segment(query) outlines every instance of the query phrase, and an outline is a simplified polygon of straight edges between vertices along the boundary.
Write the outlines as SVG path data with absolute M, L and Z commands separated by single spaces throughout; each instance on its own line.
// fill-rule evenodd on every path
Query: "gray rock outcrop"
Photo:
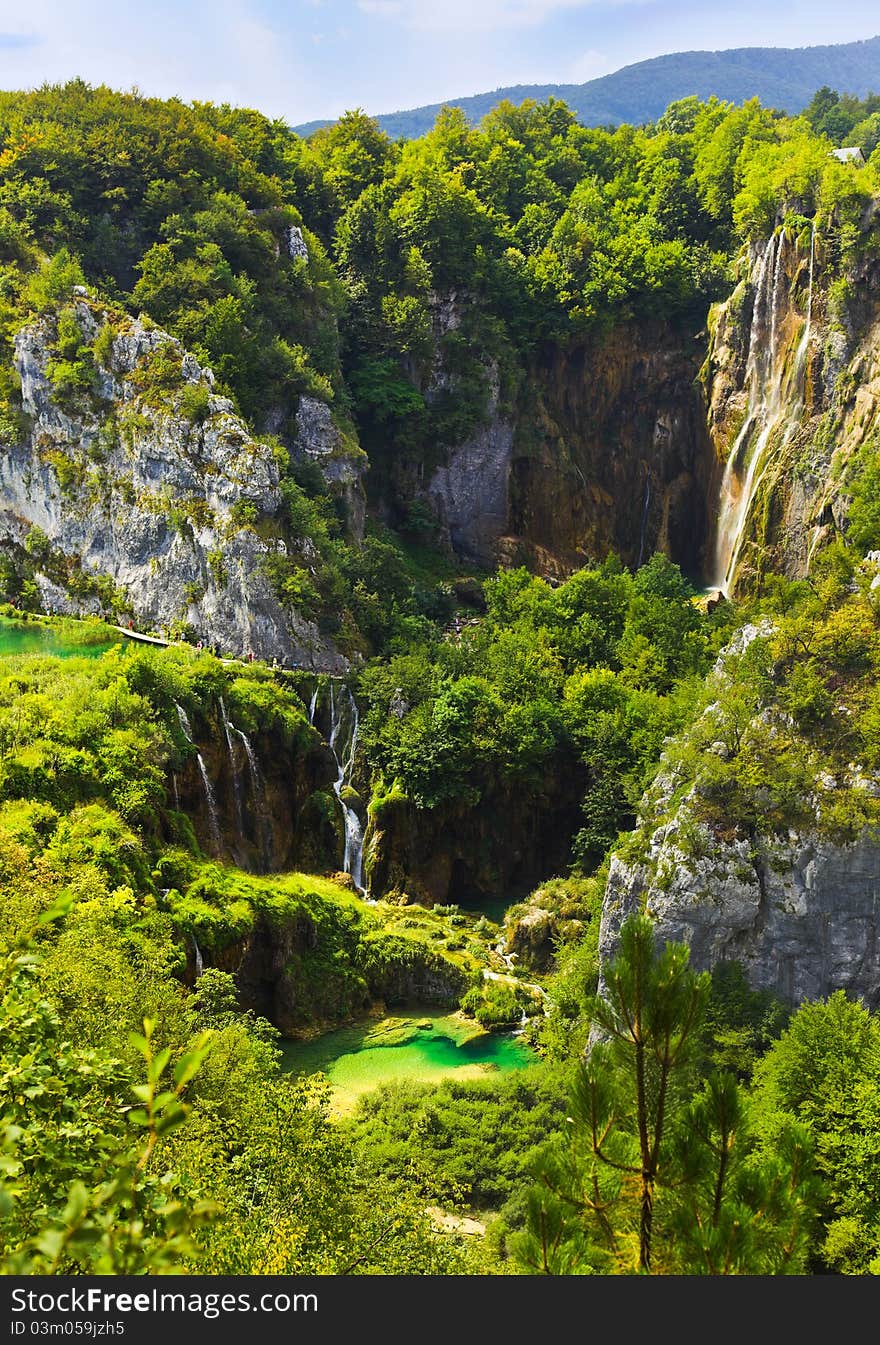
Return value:
M 507 529 L 509 513 L 509 480 L 514 431 L 510 423 L 493 416 L 488 424 L 468 440 L 450 450 L 446 464 L 436 469 L 425 492 L 434 509 L 455 553 L 463 559 L 485 565 L 492 565 L 496 558 L 496 544 Z
M 357 542 L 363 539 L 364 533 L 366 502 L 362 479 L 368 464 L 366 455 L 353 439 L 345 437 L 334 420 L 329 405 L 311 396 L 301 396 L 296 416 L 296 436 L 292 446 L 293 454 L 304 458 L 316 465 L 332 492 L 342 497 L 350 534 Z
M 644 910 L 654 921 L 659 943 L 680 942 L 688 944 L 693 968 L 707 971 L 723 961 L 739 962 L 752 988 L 770 991 L 789 1004 L 824 998 L 839 989 L 874 1008 L 880 1007 L 880 835 L 868 827 L 850 841 L 837 840 L 826 824 L 845 788 L 864 799 L 876 800 L 880 785 L 875 775 L 853 763 L 837 775 L 822 767 L 821 757 L 811 765 L 814 782 L 801 825 L 775 830 L 737 825 L 735 817 L 709 819 L 700 805 L 700 784 L 683 779 L 667 754 L 656 780 L 640 804 L 641 825 L 622 851 L 612 856 L 603 901 L 599 947 L 603 966 L 615 956 L 622 922 L 630 915 Z M 722 694 L 730 664 L 756 640 L 773 637 L 774 625 L 766 619 L 742 627 L 719 657 L 709 678 Z M 720 734 L 723 716 L 717 701 L 707 705 L 697 723 L 705 728 L 706 751 L 727 760 L 727 743 L 711 740 L 717 723 Z M 758 708 L 755 719 L 772 734 L 781 723 L 768 707 Z
M 53 375 L 56 335 L 55 317 L 45 316 L 19 332 L 15 342 L 15 360 L 29 432 L 0 451 L 0 546 L 7 550 L 26 547 L 37 531 L 54 564 L 42 563 L 38 580 L 46 602 L 57 610 L 96 610 L 113 590 L 140 629 L 180 631 L 233 654 L 248 653 L 325 671 L 341 671 L 346 662 L 311 622 L 281 604 L 264 569 L 268 557 L 289 552 L 280 522 L 279 469 L 271 448 L 254 439 L 228 399 L 215 395 L 213 375 L 171 337 L 143 320 L 111 314 L 81 293 L 72 308 L 84 342 L 93 342 L 108 326 L 90 392 L 63 396 Z M 298 562 L 309 564 L 310 538 L 294 539 Z M 58 575 L 75 570 L 80 582 L 71 589 Z
M 823 998 L 839 988 L 862 999 L 872 1009 L 880 1008 L 880 841 L 866 836 L 849 845 L 836 845 L 818 836 L 792 832 L 786 840 L 764 840 L 759 854 L 747 840 L 723 841 L 704 825 L 698 828 L 699 855 L 693 853 L 693 835 L 685 848 L 680 841 L 686 818 L 684 814 L 651 835 L 645 863 L 612 858 L 604 900 L 599 949 L 603 963 L 614 955 L 621 924 L 628 914 L 644 909 L 655 922 L 659 942 L 687 942 L 694 968 L 707 971 L 722 961 L 739 961 L 752 988 L 769 990 L 790 1004 Z

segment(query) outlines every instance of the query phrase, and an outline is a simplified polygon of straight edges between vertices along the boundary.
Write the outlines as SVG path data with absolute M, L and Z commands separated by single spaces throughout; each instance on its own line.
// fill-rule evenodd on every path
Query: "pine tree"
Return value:
M 537 1160 L 524 1233 L 512 1243 L 515 1257 L 530 1273 L 784 1273 L 802 1269 L 816 1195 L 809 1138 L 803 1127 L 788 1126 L 773 1154 L 761 1153 L 750 1138 L 746 1098 L 734 1075 L 715 1074 L 701 1085 L 696 1071 L 710 986 L 709 975 L 692 970 L 686 944 L 657 946 L 653 924 L 646 915 L 636 915 L 623 922 L 617 958 L 604 970 L 604 992 L 592 1000 L 592 1043 L 574 1078 L 567 1139 L 547 1146 Z

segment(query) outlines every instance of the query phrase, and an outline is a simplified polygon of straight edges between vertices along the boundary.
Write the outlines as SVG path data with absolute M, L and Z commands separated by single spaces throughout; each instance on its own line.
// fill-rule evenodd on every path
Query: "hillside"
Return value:
M 251 109 L 148 98 L 76 82 L 0 96 L 0 1274 L 276 1275 L 866 1275 L 880 1270 L 880 101 L 819 91 L 799 119 L 760 104 L 689 98 L 646 127 L 586 128 L 560 100 L 499 107 L 476 129 L 451 108 L 422 139 L 396 142 L 358 111 L 307 140 Z
M 703 99 L 713 96 L 738 104 L 756 95 L 765 104 L 795 115 L 808 104 L 816 89 L 827 84 L 861 97 L 880 88 L 880 35 L 867 40 L 845 44 L 797 48 L 745 48 L 675 53 L 641 61 L 582 84 L 518 85 L 448 101 L 447 105 L 459 106 L 474 126 L 501 101 L 545 100 L 551 96 L 565 101 L 583 125 L 596 126 L 645 123 L 657 119 L 671 102 L 693 94 Z M 435 103 L 418 108 L 379 115 L 375 120 L 390 137 L 417 138 L 430 129 L 443 104 Z M 293 128 L 305 137 L 330 122 L 317 120 Z

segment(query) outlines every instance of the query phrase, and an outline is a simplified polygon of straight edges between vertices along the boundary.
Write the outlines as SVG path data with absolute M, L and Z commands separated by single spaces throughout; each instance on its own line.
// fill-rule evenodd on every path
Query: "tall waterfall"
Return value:
M 204 760 L 200 751 L 196 750 L 196 759 L 202 781 L 208 812 L 211 837 L 216 853 L 220 853 L 222 849 L 222 841 L 216 800 Z M 187 741 L 191 746 L 195 747 L 190 722 L 185 710 L 179 703 L 175 702 L 175 706 L 181 729 Z
M 815 225 L 811 236 L 808 295 L 802 335 L 794 360 L 786 368 L 786 354 L 790 346 L 780 317 L 787 277 L 784 265 L 785 231 L 781 228 L 762 249 L 756 272 L 745 382 L 748 398 L 745 419 L 728 456 L 720 490 L 712 585 L 729 596 L 740 559 L 751 508 L 758 489 L 776 452 L 784 448 L 797 428 L 804 403 L 804 388 L 807 356 L 811 335 L 815 237 Z
M 645 485 L 645 493 L 643 505 L 641 524 L 639 549 L 637 563 L 637 568 L 641 566 L 643 560 L 649 507 L 651 498 L 650 483 L 650 475 L 647 475 Z
M 269 833 L 266 824 L 265 788 L 256 753 L 248 736 L 242 729 L 234 728 L 243 746 L 248 763 L 252 792 L 254 815 L 259 836 L 262 859 L 264 868 L 268 869 L 271 861 Z
M 343 798 L 344 789 L 349 785 L 356 754 L 359 724 L 359 713 L 352 693 L 346 685 L 330 678 L 330 729 L 328 742 L 336 762 L 338 774 L 333 786 L 343 817 L 345 837 L 343 871 L 350 874 L 359 894 L 367 894 L 363 882 L 363 829 L 358 815 Z M 316 686 L 309 706 L 309 722 L 314 724 L 318 706 L 318 687 Z
M 238 764 L 233 742 L 233 727 L 228 717 L 223 697 L 221 695 L 219 703 L 224 731 L 226 740 L 233 787 L 233 796 L 237 833 L 240 842 L 244 842 L 244 831 L 241 792 L 239 777 Z

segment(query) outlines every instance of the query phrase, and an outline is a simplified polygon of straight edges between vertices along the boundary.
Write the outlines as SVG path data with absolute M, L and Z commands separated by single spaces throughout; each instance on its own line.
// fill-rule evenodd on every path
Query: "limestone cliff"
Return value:
M 582 821 L 581 804 L 586 781 L 584 772 L 574 768 L 562 778 L 548 778 L 542 797 L 525 797 L 499 786 L 476 806 L 450 804 L 422 810 L 402 795 L 393 794 L 372 803 L 365 838 L 366 873 L 370 894 L 388 900 L 415 900 L 430 905 L 451 902 L 467 907 L 503 895 L 510 900 L 521 899 L 547 874 L 563 871 L 569 865 L 571 838 Z
M 57 609 L 125 611 L 140 628 L 172 630 L 233 653 L 283 659 L 307 667 L 340 671 L 346 663 L 312 623 L 280 603 L 264 570 L 267 557 L 292 551 L 308 567 L 311 539 L 286 537 L 282 520 L 279 464 L 271 447 L 254 439 L 228 399 L 215 395 L 213 375 L 166 333 L 141 320 L 110 312 L 81 291 L 67 311 L 76 327 L 61 336 L 58 314 L 45 315 L 17 334 L 14 360 L 21 383 L 23 433 L 0 451 L 0 546 L 12 557 L 30 555 L 45 602 Z M 73 358 L 61 345 L 79 347 Z
M 526 366 L 501 373 L 501 361 L 473 340 L 472 363 L 482 369 L 484 402 L 478 425 L 453 444 L 415 444 L 391 473 L 391 492 L 399 512 L 409 498 L 423 501 L 437 518 L 442 536 L 459 559 L 484 565 L 523 563 L 548 576 L 561 577 L 614 549 L 631 566 L 661 549 L 691 572 L 698 572 L 708 525 L 714 455 L 707 430 L 703 393 L 698 377 L 705 354 L 705 335 L 657 322 L 642 325 L 624 324 L 568 347 L 549 342 Z M 466 300 L 455 297 L 438 308 L 435 324 L 438 351 L 424 395 L 429 404 L 457 385 L 443 362 L 443 336 L 461 329 Z
M 750 839 L 724 840 L 701 824 L 696 831 L 701 853 L 694 855 L 692 830 L 684 846 L 681 833 L 693 823 L 686 810 L 648 835 L 646 853 L 641 863 L 613 858 L 605 898 L 600 949 L 603 961 L 613 955 L 621 922 L 629 914 L 643 908 L 653 917 L 660 942 L 681 941 L 690 946 L 692 966 L 703 971 L 723 961 L 739 961 L 753 988 L 768 989 L 790 1004 L 822 998 L 839 989 L 863 999 L 872 1009 L 880 1008 L 880 842 L 869 837 L 847 845 L 836 845 L 815 834 L 794 832 L 784 841 L 763 837 L 757 850 Z
M 351 435 L 345 436 L 334 420 L 329 406 L 316 398 L 304 395 L 300 397 L 295 420 L 297 432 L 290 449 L 296 457 L 315 466 L 334 495 L 341 501 L 350 535 L 358 542 L 364 537 L 366 501 L 363 479 L 368 463 L 367 456 Z
M 780 825 L 759 768 L 753 771 L 754 808 L 749 820 L 705 806 L 712 774 L 692 761 L 684 769 L 673 748 L 640 806 L 640 826 L 612 858 L 603 903 L 599 950 L 604 963 L 614 955 L 621 923 L 630 914 L 643 909 L 654 919 L 659 942 L 680 941 L 690 946 L 692 966 L 704 971 L 723 961 L 739 961 L 752 987 L 769 990 L 791 1004 L 827 996 L 838 988 L 861 998 L 872 1008 L 880 1007 L 880 835 L 875 822 L 843 837 L 829 822 L 836 814 L 876 816 L 880 776 L 853 763 L 821 769 L 822 754 L 795 743 L 794 750 L 803 753 L 812 791 L 798 796 L 799 821 Z M 736 750 L 757 756 L 790 749 L 791 723 L 766 706 L 745 725 L 739 712 L 711 702 L 698 718 L 695 733 L 704 743 L 703 761 L 723 759 Z M 737 658 L 754 641 L 770 640 L 774 629 L 767 623 L 745 627 L 715 668 L 714 685 L 722 696 L 728 658 Z M 740 746 L 732 746 L 728 728 L 734 728 Z
M 655 323 L 642 326 L 623 325 L 572 349 L 549 348 L 533 367 L 520 407 L 511 470 L 510 512 L 507 533 L 536 555 L 551 553 L 568 571 L 613 550 L 634 567 L 658 550 L 670 555 L 686 572 L 697 573 L 708 520 L 712 455 L 698 375 L 704 347 L 698 334 Z M 507 539 L 506 552 L 516 551 Z

